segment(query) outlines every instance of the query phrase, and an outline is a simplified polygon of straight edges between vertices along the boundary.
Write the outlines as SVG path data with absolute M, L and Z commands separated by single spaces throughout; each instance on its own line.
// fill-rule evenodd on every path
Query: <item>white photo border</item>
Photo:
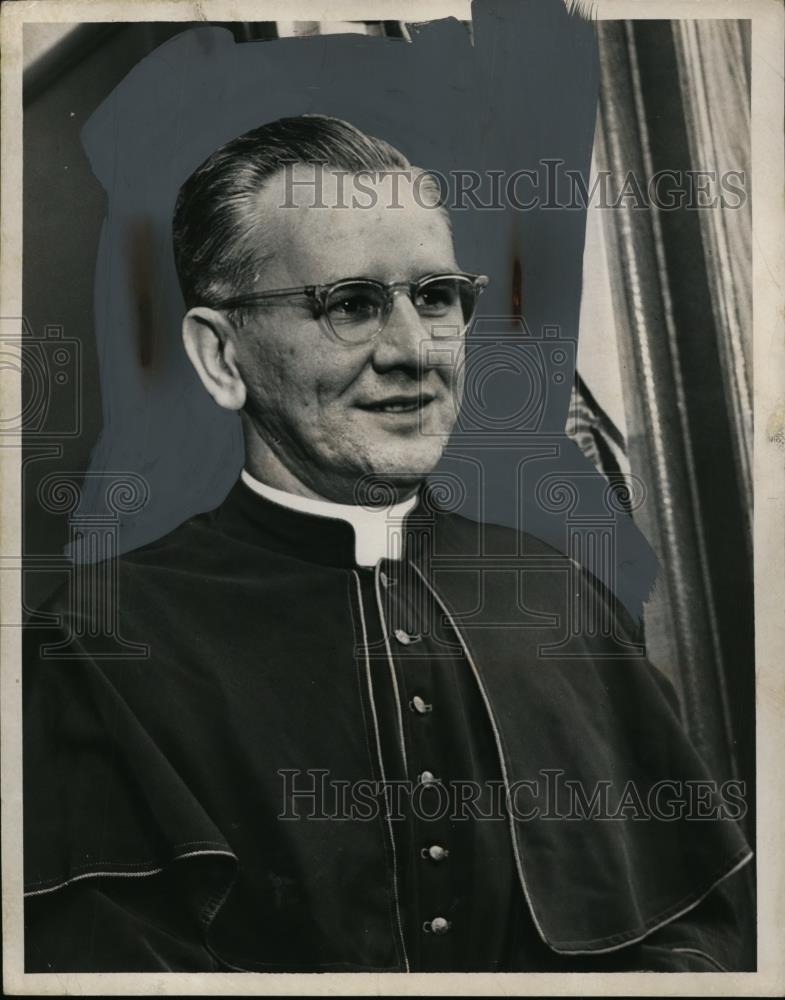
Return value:
M 785 950 L 782 945 L 785 910 L 785 694 L 782 667 L 785 638 L 785 242 L 783 122 L 783 52 L 785 48 L 785 6 L 778 0 L 597 0 L 580 7 L 595 19 L 747 19 L 751 20 L 753 250 L 754 453 L 755 518 L 754 522 L 757 750 L 758 971 L 753 973 L 473 974 L 328 973 L 310 974 L 204 973 L 25 974 L 23 961 L 21 693 L 21 630 L 14 626 L 0 627 L 0 679 L 2 779 L 2 903 L 4 992 L 9 995 L 385 995 L 778 996 L 785 993 Z M 447 17 L 472 18 L 467 0 L 138 0 L 21 0 L 2 4 L 0 15 L 2 58 L 2 179 L 0 189 L 0 319 L 22 316 L 22 34 L 25 23 L 164 21 L 298 20 L 321 21 L 385 19 L 420 22 Z M 21 448 L 0 448 L 0 583 L 0 622 L 18 622 L 21 611 L 21 545 Z M 0 368 L 0 420 L 21 412 L 21 380 L 17 371 Z

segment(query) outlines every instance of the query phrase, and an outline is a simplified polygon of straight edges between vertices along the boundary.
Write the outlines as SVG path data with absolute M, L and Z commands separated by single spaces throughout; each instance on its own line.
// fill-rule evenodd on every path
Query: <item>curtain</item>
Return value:
M 662 573 L 647 609 L 646 632 L 650 657 L 671 673 L 681 693 L 686 723 L 697 746 L 718 777 L 743 777 L 751 786 L 754 773 L 754 618 L 751 555 L 751 223 L 749 197 L 749 24 L 741 21 L 600 21 L 601 92 L 597 144 L 600 169 L 607 173 L 613 208 L 604 214 L 624 395 L 629 468 L 647 484 L 647 499 L 635 515 L 658 555 Z M 648 181 L 658 176 L 687 193 L 671 208 L 665 183 L 653 199 Z

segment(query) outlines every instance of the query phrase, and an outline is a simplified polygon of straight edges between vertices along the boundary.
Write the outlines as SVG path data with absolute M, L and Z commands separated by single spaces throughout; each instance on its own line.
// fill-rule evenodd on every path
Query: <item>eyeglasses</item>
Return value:
M 360 344 L 371 340 L 383 330 L 390 316 L 396 291 L 406 292 L 432 338 L 460 336 L 464 333 L 474 314 L 479 296 L 490 281 L 487 276 L 462 273 L 440 273 L 427 275 L 415 281 L 383 283 L 367 278 L 348 278 L 328 284 L 279 289 L 241 295 L 213 304 L 216 309 L 231 310 L 260 305 L 272 299 L 301 296 L 307 298 L 313 306 L 315 317 L 323 316 L 330 331 L 336 339 L 348 344 Z

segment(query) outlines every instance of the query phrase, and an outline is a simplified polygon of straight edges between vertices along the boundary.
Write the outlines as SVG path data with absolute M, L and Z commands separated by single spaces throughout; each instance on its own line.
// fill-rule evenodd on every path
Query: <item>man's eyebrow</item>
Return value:
M 328 284 L 332 281 L 339 281 L 348 278 L 365 278 L 378 281 L 383 284 L 402 281 L 417 281 L 429 275 L 462 273 L 460 267 L 452 261 L 452 263 L 432 264 L 425 266 L 419 266 L 413 265 L 406 270 L 393 277 L 389 277 L 389 272 L 385 270 L 383 265 L 376 267 L 372 265 L 364 267 L 351 273 L 344 272 L 330 279 L 325 279 L 319 284 Z

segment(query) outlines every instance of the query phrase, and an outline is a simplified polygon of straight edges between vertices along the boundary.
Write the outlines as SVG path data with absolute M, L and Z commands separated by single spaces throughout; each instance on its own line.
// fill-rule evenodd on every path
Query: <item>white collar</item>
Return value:
M 355 535 L 355 559 L 359 566 L 375 566 L 381 558 L 398 560 L 402 558 L 402 531 L 404 518 L 416 504 L 418 499 L 416 495 L 392 506 L 375 509 L 300 496 L 271 487 L 252 476 L 247 470 L 243 468 L 240 479 L 253 491 L 274 503 L 309 514 L 346 521 L 353 527 Z

